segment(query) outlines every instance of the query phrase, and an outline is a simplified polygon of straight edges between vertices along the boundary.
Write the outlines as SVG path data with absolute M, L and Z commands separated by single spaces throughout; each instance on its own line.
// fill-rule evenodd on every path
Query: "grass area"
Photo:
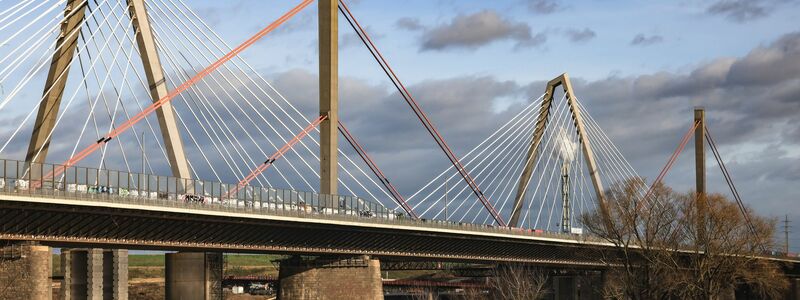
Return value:
M 265 254 L 249 255 L 227 254 L 225 257 L 225 261 L 229 267 L 240 266 L 258 266 L 273 267 L 272 261 L 284 257 L 279 255 L 269 255 Z
M 238 276 L 249 275 L 277 275 L 277 270 L 271 261 L 282 258 L 282 256 L 278 255 L 256 254 L 258 255 L 234 254 L 225 254 L 226 267 L 225 274 Z M 157 278 L 163 276 L 163 272 L 165 256 L 162 254 L 130 254 L 128 258 L 129 264 L 129 278 L 133 279 L 138 278 Z M 52 254 L 52 274 L 55 276 L 61 275 L 61 260 L 59 254 Z

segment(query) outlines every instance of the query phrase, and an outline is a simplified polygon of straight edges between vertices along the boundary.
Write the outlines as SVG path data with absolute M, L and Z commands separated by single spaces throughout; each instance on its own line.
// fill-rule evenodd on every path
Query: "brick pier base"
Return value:
M 328 300 L 351 299 L 383 299 L 383 293 L 379 261 L 365 256 L 350 258 L 319 258 L 312 260 L 304 260 L 298 257 L 291 258 L 280 263 L 279 278 L 279 289 L 278 300 L 311 300 L 324 299 Z
M 59 299 L 65 300 L 88 299 L 100 299 L 128 300 L 128 251 L 123 249 L 106 250 L 102 249 L 62 249 L 61 258 L 61 264 L 64 278 Z
M 222 253 L 184 252 L 166 254 L 165 261 L 165 297 L 169 300 L 223 300 L 222 288 L 223 258 Z
M 52 259 L 50 247 L 38 245 L 34 243 L 24 242 L 26 243 L 11 244 L 0 247 L 0 299 L 15 299 L 48 300 L 52 299 L 51 277 L 52 267 Z

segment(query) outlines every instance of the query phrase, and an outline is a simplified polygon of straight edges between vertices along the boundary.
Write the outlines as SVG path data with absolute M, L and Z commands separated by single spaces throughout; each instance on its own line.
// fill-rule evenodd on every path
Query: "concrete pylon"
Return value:
M 123 249 L 94 249 L 62 249 L 61 256 L 61 266 L 64 278 L 61 288 L 59 299 L 66 300 L 88 299 L 97 300 L 128 300 L 128 251 Z
M 167 253 L 165 256 L 165 297 L 169 300 L 223 300 L 222 286 L 223 264 L 223 253 L 182 252 L 180 253 Z
M 338 193 L 338 89 L 338 0 L 318 0 L 319 22 L 319 107 L 320 115 L 327 115 L 326 119 L 320 123 L 320 193 L 334 195 Z
M 582 150 L 590 178 L 596 193 L 598 204 L 604 215 L 607 215 L 606 207 L 604 197 L 604 190 L 602 181 L 599 175 L 593 151 L 584 127 L 584 121 L 573 90 L 568 73 L 564 73 L 548 82 L 545 94 L 539 112 L 539 116 L 536 122 L 532 140 L 526 157 L 527 161 L 519 180 L 517 187 L 517 191 L 511 217 L 508 225 L 514 227 L 519 225 L 519 220 L 523 205 L 528 185 L 528 181 L 531 179 L 535 161 L 539 151 L 539 147 L 550 117 L 550 111 L 554 98 L 555 87 L 561 86 L 565 94 L 571 112 L 577 135 L 581 143 Z

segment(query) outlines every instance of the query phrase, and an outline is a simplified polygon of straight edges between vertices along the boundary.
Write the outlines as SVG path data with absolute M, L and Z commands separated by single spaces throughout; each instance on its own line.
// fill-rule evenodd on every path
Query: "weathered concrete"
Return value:
M 106 250 L 100 249 L 62 249 L 61 257 L 64 279 L 60 293 L 59 298 L 66 300 L 86 299 L 109 300 L 128 300 L 128 251 L 123 249 Z
M 51 251 L 49 247 L 30 243 L 25 243 L 21 244 L 15 244 L 0 248 L 0 299 L 15 299 L 48 300 L 52 299 L 51 277 L 52 263 Z
M 383 299 L 383 291 L 380 270 L 380 261 L 366 256 L 353 258 L 321 258 L 314 260 L 303 260 L 299 258 L 294 258 L 281 262 L 279 274 L 280 285 L 278 299 L 285 300 L 311 300 L 324 299 L 328 300 L 351 299 Z
M 223 295 L 222 292 L 222 272 L 223 260 L 222 253 L 182 252 L 178 253 L 167 253 L 165 259 L 165 293 L 166 299 L 177 300 L 189 300 L 206 299 L 221 300 Z

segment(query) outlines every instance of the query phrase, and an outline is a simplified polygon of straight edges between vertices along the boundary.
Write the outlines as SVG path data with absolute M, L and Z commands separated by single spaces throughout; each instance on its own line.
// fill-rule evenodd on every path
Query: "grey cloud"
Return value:
M 586 42 L 593 39 L 597 36 L 596 32 L 588 28 L 585 28 L 581 30 L 575 29 L 571 29 L 567 30 L 565 34 L 566 34 L 570 41 L 577 43 Z
M 539 14 L 550 14 L 555 12 L 561 9 L 561 5 L 557 1 L 551 0 L 527 0 L 527 6 L 530 11 Z
M 707 13 L 715 15 L 723 15 L 728 19 L 737 22 L 745 22 L 761 18 L 767 16 L 770 10 L 764 5 L 774 1 L 751 0 L 721 0 L 707 8 Z
M 663 37 L 659 35 L 646 36 L 646 35 L 639 33 L 641 34 L 637 34 L 631 41 L 630 44 L 636 46 L 647 46 L 663 42 Z
M 404 17 L 404 18 L 399 19 L 395 22 L 395 26 L 398 28 L 406 30 L 413 31 L 421 30 L 425 28 L 420 22 L 419 19 L 415 18 L 408 17 Z
M 785 203 L 775 199 L 793 193 L 782 186 L 793 186 L 797 184 L 799 159 L 795 150 L 800 144 L 800 87 L 800 58 L 798 54 L 799 33 L 790 33 L 767 45 L 756 48 L 740 58 L 721 58 L 701 65 L 686 73 L 661 72 L 637 76 L 613 77 L 592 81 L 574 79 L 575 91 L 587 107 L 588 111 L 619 146 L 641 175 L 654 178 L 688 128 L 694 106 L 705 106 L 709 127 L 746 202 L 753 204 L 763 213 L 774 213 L 786 208 Z M 682 175 L 692 172 L 693 161 L 685 152 L 670 173 L 668 183 L 682 190 L 692 187 L 692 177 Z M 727 186 L 711 165 L 709 183 L 716 192 L 727 192 Z M 535 82 L 526 87 L 530 96 L 542 94 L 543 82 Z
M 532 35 L 530 26 L 525 23 L 508 20 L 492 10 L 485 10 L 469 15 L 457 15 L 450 23 L 437 26 L 426 30 L 422 37 L 421 50 L 443 50 L 451 48 L 475 49 L 497 41 L 508 40 L 516 42 L 515 47 L 529 47 L 541 45 L 546 41 L 546 35 L 542 33 Z

